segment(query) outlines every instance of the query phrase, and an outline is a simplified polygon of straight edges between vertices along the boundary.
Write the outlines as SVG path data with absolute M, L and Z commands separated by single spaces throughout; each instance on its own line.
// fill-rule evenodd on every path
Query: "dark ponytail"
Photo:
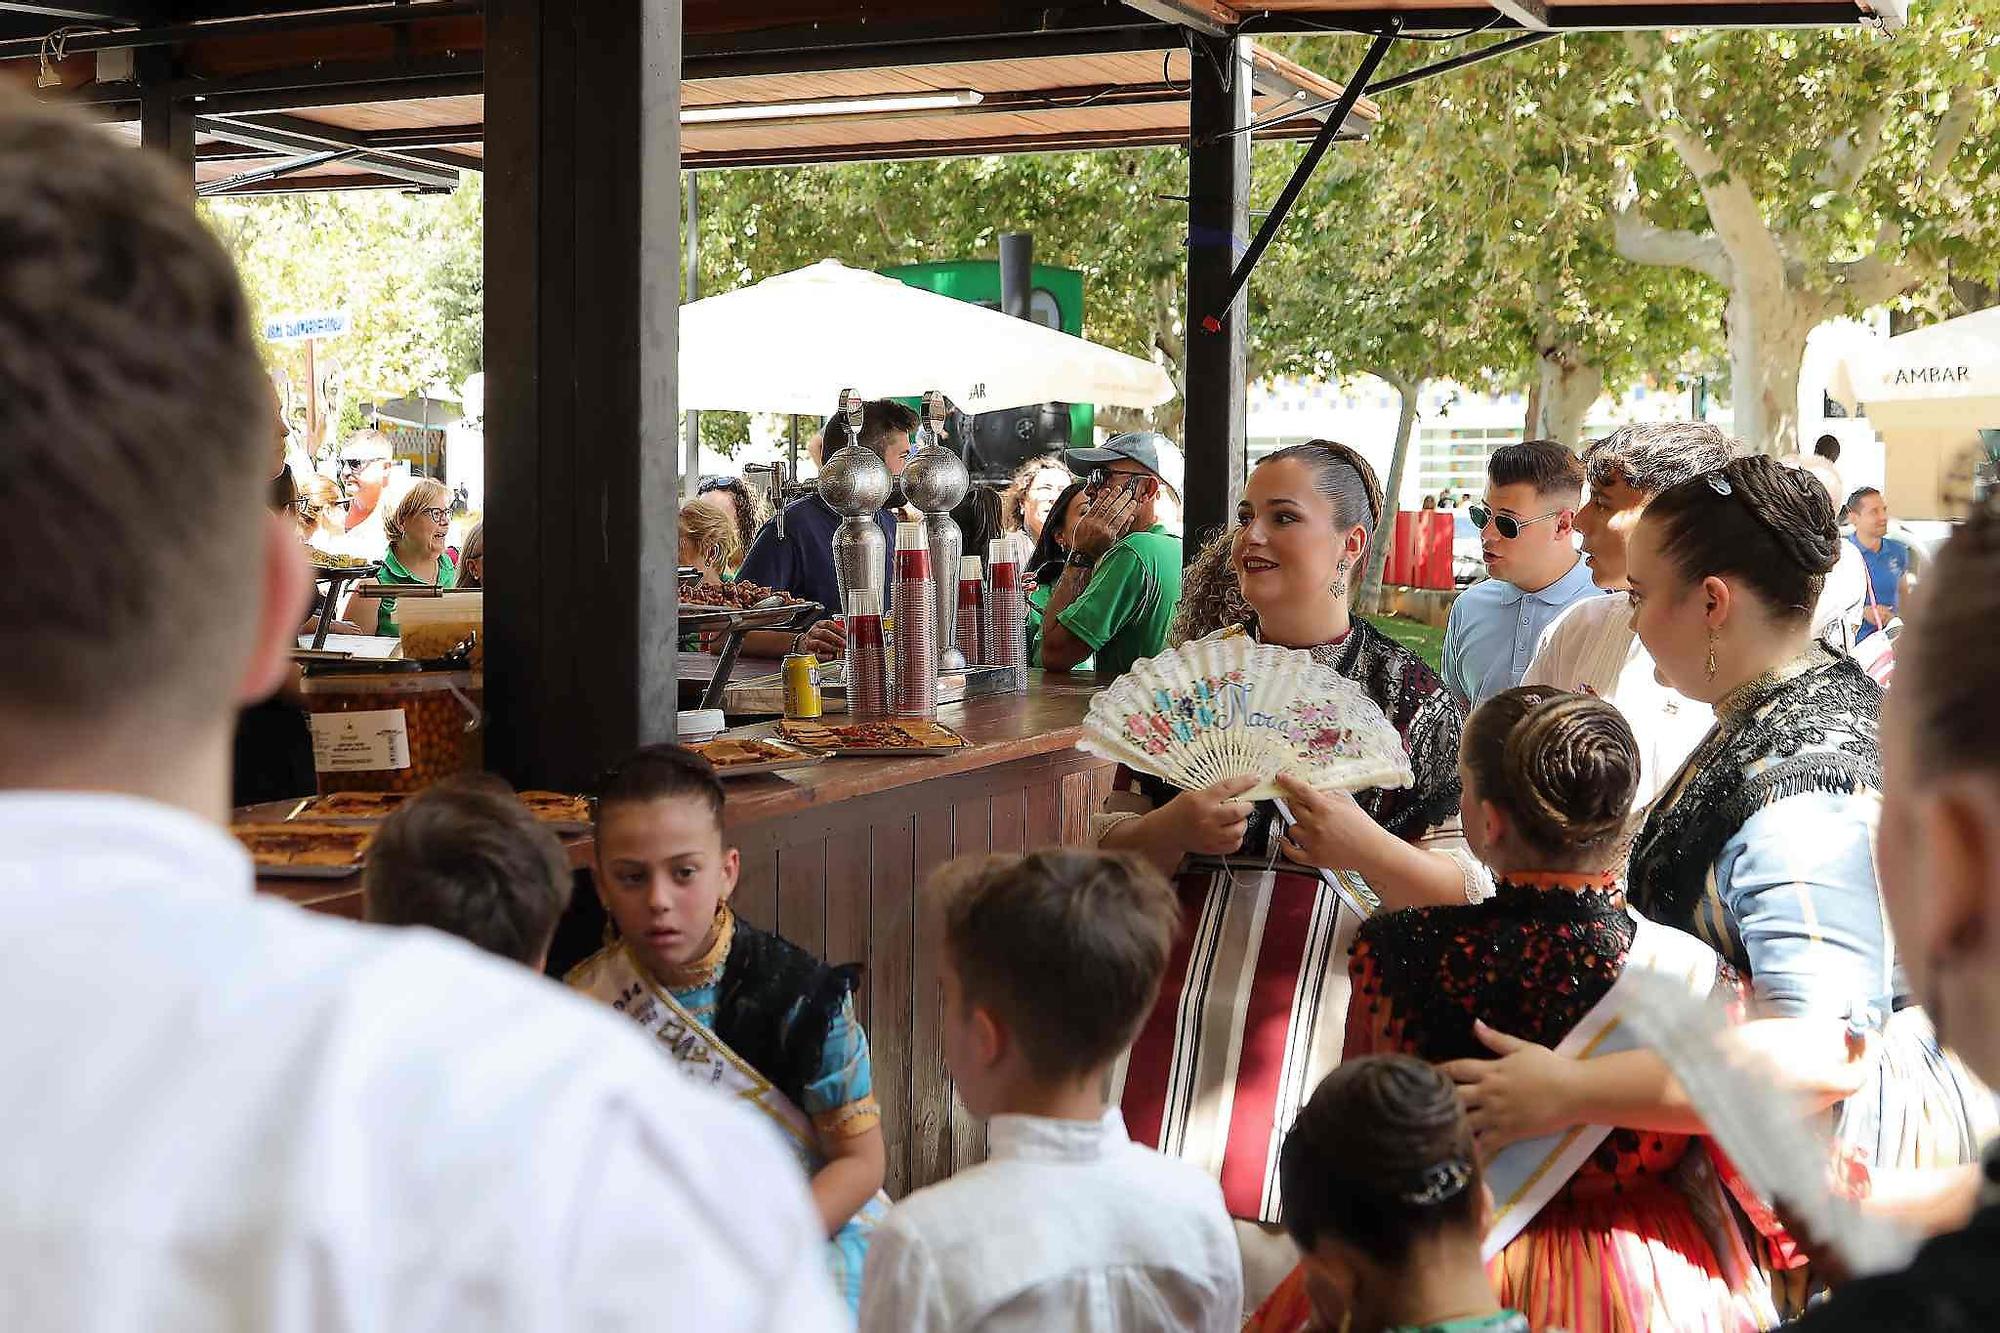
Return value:
M 1838 562 L 1840 538 L 1833 504 L 1823 484 L 1813 475 L 1762 456 L 1747 456 L 1669 488 L 1649 503 L 1642 522 L 1658 531 L 1660 548 L 1689 584 L 1710 577 L 1732 577 L 1746 585 L 1780 621 L 1801 621 L 1809 618 L 1827 575 Z

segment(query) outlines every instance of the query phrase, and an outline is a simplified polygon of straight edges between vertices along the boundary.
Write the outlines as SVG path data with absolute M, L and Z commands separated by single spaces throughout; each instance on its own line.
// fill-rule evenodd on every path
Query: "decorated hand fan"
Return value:
M 1193 642 L 1140 662 L 1092 701 L 1078 745 L 1085 750 L 1192 791 L 1235 777 L 1254 776 L 1263 780 L 1242 799 L 1263 800 L 1279 795 L 1273 780 L 1281 773 L 1293 774 L 1315 789 L 1327 791 L 1409 786 L 1413 780 L 1407 753 L 1394 727 L 1360 687 L 1303 651 L 1259 644 L 1244 635 Z

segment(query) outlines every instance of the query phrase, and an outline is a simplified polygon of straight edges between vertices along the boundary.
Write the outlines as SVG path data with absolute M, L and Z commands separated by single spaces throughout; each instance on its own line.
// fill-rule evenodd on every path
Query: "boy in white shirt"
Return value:
M 906 1198 L 877 1230 L 868 1259 L 860 1322 L 863 1333 L 930 1333 L 947 1330 L 1235 1330 L 1242 1323 L 1241 1268 L 1234 1233 L 1214 1180 L 1195 1167 L 1131 1143 L 1107 1091 L 1109 1075 L 1152 1005 L 1178 925 L 1177 901 L 1158 873 L 1130 859 L 1098 853 L 1056 849 L 954 865 L 942 874 L 944 1046 L 959 1098 L 973 1114 L 989 1119 L 990 1160 Z

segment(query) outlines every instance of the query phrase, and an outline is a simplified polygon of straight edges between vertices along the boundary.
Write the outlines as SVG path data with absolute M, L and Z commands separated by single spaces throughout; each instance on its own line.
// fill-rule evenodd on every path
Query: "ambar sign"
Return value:
M 1969 377 L 1969 367 L 1965 365 L 1947 366 L 1902 367 L 1895 370 L 1892 382 L 1896 385 L 1941 384 L 1964 383 Z

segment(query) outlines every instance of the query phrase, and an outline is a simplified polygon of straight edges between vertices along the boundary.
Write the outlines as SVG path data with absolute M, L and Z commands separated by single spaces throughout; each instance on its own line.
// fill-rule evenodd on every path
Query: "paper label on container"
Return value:
M 406 716 L 402 709 L 314 714 L 311 719 L 315 766 L 317 773 L 401 770 L 411 768 Z

